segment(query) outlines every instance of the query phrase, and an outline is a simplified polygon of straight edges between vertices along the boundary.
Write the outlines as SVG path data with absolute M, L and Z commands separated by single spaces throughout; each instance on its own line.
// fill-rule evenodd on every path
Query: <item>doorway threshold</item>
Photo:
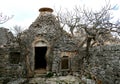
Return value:
M 47 72 L 47 70 L 45 69 L 37 69 L 34 71 L 35 73 L 34 77 L 45 77 L 45 76 Z
M 47 69 L 36 69 L 35 72 L 35 74 L 44 74 L 45 72 L 45 75 L 47 71 L 45 70 Z

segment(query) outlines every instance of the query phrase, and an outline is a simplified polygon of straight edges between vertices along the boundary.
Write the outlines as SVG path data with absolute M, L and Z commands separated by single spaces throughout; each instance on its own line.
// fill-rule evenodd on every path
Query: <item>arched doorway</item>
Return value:
M 45 46 L 43 47 L 35 47 L 35 69 L 46 69 L 47 64 L 46 61 L 46 56 L 45 56 L 47 51 L 47 47 Z
M 48 50 L 47 43 L 44 41 L 39 41 L 35 43 L 34 50 L 34 67 L 35 73 L 41 74 L 42 72 L 42 74 L 45 73 L 46 73 L 47 63 L 46 54 Z

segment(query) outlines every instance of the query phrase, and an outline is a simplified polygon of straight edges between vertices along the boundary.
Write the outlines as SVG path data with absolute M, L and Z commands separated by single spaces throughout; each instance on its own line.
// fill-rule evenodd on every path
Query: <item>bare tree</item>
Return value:
M 13 14 L 12 16 L 3 15 L 3 13 L 0 13 L 0 24 L 2 24 L 6 22 L 12 18 L 13 18 Z
M 120 35 L 120 23 L 118 20 L 116 23 L 112 23 L 111 20 L 112 19 L 114 18 L 112 17 L 110 12 L 112 9 L 111 5 L 108 2 L 104 7 L 100 8 L 102 9 L 98 11 L 89 10 L 85 8 L 76 7 L 73 12 L 71 12 L 67 11 L 65 15 L 64 13 L 58 14 L 60 21 L 61 22 L 69 27 L 71 34 L 74 36 L 73 32 L 76 28 L 76 31 L 81 32 L 79 31 L 83 31 L 85 35 L 85 37 L 84 41 L 81 41 L 83 42 L 79 44 L 80 48 L 84 43 L 86 46 L 86 57 L 83 57 L 89 59 L 89 48 L 95 45 L 96 44 L 100 45 L 104 45 L 106 41 L 112 40 L 110 39 L 112 38 L 114 34 L 110 34 L 113 33 L 117 33 L 117 35 Z
M 77 16 L 76 12 L 68 11 L 67 8 L 65 13 L 61 11 L 61 9 L 58 11 L 56 11 L 57 15 L 57 17 L 59 21 L 62 25 L 62 28 L 66 27 L 65 26 L 69 27 L 69 30 L 72 35 L 73 36 L 74 36 L 74 32 L 73 32 L 76 27 L 77 24 L 80 20 L 80 18 L 77 18 Z
M 20 26 L 16 25 L 11 28 L 9 29 L 13 32 L 14 36 L 17 36 L 25 30 Z

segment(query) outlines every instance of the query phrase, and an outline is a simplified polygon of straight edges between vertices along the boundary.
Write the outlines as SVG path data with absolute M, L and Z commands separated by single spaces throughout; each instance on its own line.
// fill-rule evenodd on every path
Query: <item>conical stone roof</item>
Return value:
M 29 29 L 36 30 L 37 33 L 40 34 L 52 34 L 54 37 L 54 35 L 58 35 L 59 34 L 61 30 L 59 21 L 57 19 L 52 13 L 52 9 L 49 9 L 49 12 L 48 10 L 47 12 L 48 9 L 45 8 L 46 10 L 43 11 L 43 9 L 43 8 L 39 11 L 42 11 L 42 12 L 40 12 L 39 16 L 37 18 L 31 25 L 29 28 Z

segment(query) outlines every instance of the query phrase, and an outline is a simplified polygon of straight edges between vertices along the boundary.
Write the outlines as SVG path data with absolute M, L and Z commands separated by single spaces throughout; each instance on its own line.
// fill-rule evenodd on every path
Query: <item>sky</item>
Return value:
M 84 6 L 91 9 L 96 10 L 100 9 L 101 7 L 105 5 L 105 1 L 107 1 L 108 3 L 109 0 L 0 0 L 0 12 L 4 14 L 4 15 L 11 16 L 13 15 L 14 17 L 5 23 L 4 24 L 0 24 L 0 27 L 11 28 L 16 25 L 20 26 L 24 28 L 28 28 L 31 23 L 35 21 L 34 20 L 38 17 L 39 13 L 39 8 L 44 7 L 49 7 L 53 9 L 54 10 L 59 10 L 60 8 L 64 11 L 65 9 L 72 10 L 75 6 L 79 6 L 83 7 Z M 116 8 L 114 8 L 113 13 L 112 11 L 114 18 L 115 16 L 115 20 L 116 19 L 120 18 L 120 0 L 110 0 L 111 5 L 112 6 L 116 5 Z

